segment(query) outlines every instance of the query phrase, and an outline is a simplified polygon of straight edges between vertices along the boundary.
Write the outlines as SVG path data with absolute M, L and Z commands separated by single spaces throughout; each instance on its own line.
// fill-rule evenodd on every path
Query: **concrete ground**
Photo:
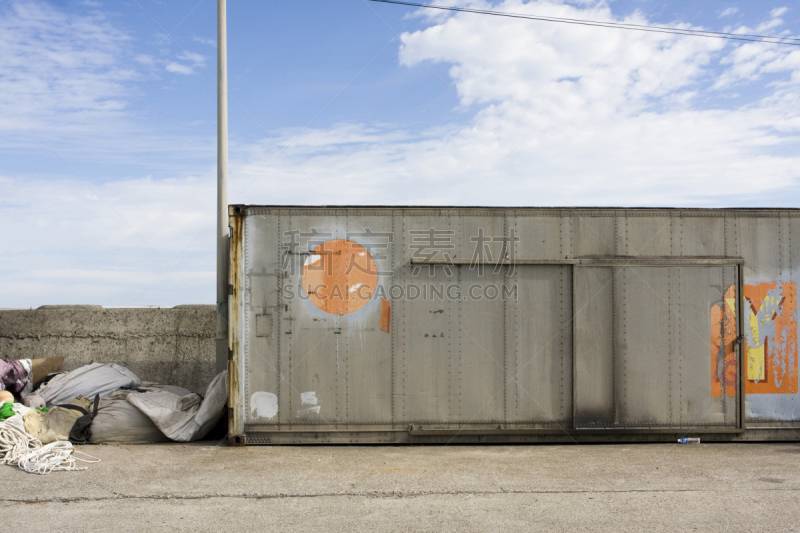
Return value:
M 57 472 L 44 476 L 29 474 L 10 466 L 0 466 L 1 514 L 6 531 L 104 530 L 125 531 L 173 530 L 218 531 L 249 529 L 269 531 L 505 531 L 535 530 L 800 531 L 800 444 L 698 444 L 454 446 L 225 447 L 201 442 L 197 444 L 82 446 L 78 448 L 103 460 L 81 472 Z

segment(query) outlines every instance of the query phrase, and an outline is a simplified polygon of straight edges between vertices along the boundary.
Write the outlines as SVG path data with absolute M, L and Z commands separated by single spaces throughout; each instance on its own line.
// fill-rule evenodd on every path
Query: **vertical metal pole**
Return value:
M 217 134 L 218 147 L 217 162 L 217 283 L 216 367 L 218 373 L 228 367 L 228 281 L 229 230 L 227 198 L 228 160 L 228 117 L 227 94 L 227 59 L 226 0 L 218 0 L 217 79 L 218 83 Z

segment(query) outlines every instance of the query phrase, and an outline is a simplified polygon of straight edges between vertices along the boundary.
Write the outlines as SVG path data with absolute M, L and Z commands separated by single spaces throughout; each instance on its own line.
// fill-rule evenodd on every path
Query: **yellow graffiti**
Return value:
M 762 301 L 757 313 L 753 306 L 750 307 L 749 319 L 750 337 L 751 344 L 747 349 L 747 380 L 759 382 L 766 379 L 766 352 L 765 348 L 766 336 L 762 330 L 773 325 L 773 320 L 779 312 L 784 300 L 776 298 L 774 294 L 768 294 Z
M 762 381 L 766 378 L 765 367 L 765 350 L 763 345 L 757 348 L 748 348 L 747 353 L 747 373 L 748 379 L 755 381 Z
M 798 390 L 797 310 L 797 290 L 795 282 L 768 282 L 744 286 L 744 306 L 743 310 L 745 322 L 744 335 L 744 354 L 745 394 L 796 394 Z M 736 351 L 734 347 L 737 332 L 735 316 L 737 304 L 735 287 L 730 285 L 723 297 L 723 302 L 711 306 L 711 373 L 712 397 L 734 396 L 736 392 L 737 374 Z
M 745 286 L 747 326 L 745 330 L 745 393 L 750 394 L 787 394 L 796 393 L 798 384 L 797 354 L 796 283 L 792 282 L 777 283 L 776 282 Z

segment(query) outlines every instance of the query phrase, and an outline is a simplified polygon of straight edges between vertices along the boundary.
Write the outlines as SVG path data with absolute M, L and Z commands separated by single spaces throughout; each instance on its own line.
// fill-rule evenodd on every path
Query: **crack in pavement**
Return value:
M 360 492 L 339 492 L 304 494 L 279 493 L 271 494 L 250 494 L 246 493 L 234 494 L 170 495 L 128 495 L 116 493 L 112 496 L 96 497 L 63 497 L 22 499 L 2 498 L 0 502 L 13 504 L 72 503 L 114 501 L 139 500 L 167 501 L 172 500 L 186 501 L 214 499 L 268 500 L 273 499 L 358 497 L 367 498 L 392 498 L 397 499 L 436 496 L 474 496 L 519 495 L 586 494 L 648 494 L 689 493 L 719 493 L 728 494 L 746 492 L 799 492 L 800 487 L 795 488 L 775 488 L 731 490 L 673 489 L 638 489 L 616 490 L 529 490 L 473 491 L 436 491 L 414 492 L 378 491 Z

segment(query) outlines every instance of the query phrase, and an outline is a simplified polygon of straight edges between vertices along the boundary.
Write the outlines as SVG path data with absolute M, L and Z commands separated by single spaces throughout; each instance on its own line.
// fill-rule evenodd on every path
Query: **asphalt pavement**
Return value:
M 83 471 L 34 475 L 9 466 L 0 466 L 1 509 L 6 531 L 223 531 L 249 529 L 269 531 L 573 531 L 800 531 L 800 443 L 675 445 L 671 444 L 460 446 L 335 446 L 227 447 L 206 442 L 189 444 L 81 446 L 77 448 L 102 460 Z

